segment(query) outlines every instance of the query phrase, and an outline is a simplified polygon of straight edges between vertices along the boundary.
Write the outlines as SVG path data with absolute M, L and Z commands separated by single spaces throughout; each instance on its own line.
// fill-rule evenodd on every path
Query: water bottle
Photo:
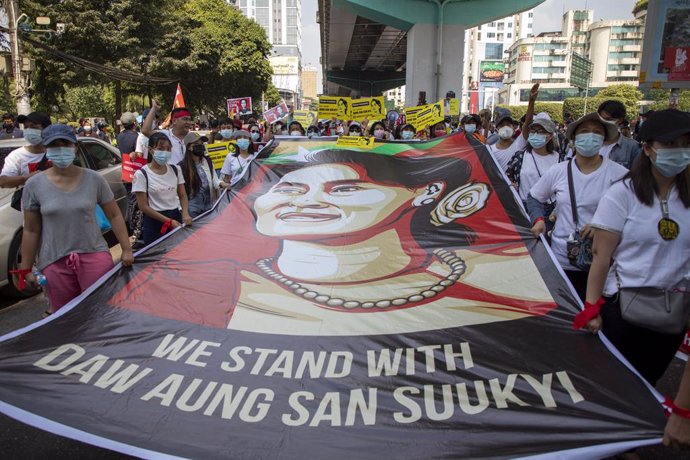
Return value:
M 39 270 L 35 270 L 33 273 L 39 286 L 44 287 L 47 283 L 47 279 Z

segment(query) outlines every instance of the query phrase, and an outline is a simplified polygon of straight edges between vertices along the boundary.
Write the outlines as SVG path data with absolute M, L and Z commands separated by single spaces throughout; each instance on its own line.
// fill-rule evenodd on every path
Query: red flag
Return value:
M 175 108 L 186 107 L 183 96 L 180 84 L 178 82 L 176 93 L 174 98 L 173 109 Z

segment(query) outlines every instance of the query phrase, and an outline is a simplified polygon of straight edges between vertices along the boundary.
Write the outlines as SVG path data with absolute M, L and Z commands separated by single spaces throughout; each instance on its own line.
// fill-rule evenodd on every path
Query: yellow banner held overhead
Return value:
M 236 141 L 229 141 L 227 142 L 219 142 L 211 144 L 206 144 L 206 150 L 207 154 L 211 159 L 216 170 L 221 169 L 226 158 L 228 154 L 235 152 L 234 146 L 236 143 Z
M 370 149 L 374 147 L 375 142 L 375 138 L 372 137 L 370 138 L 359 136 L 340 136 L 336 142 L 336 146 L 341 147 L 351 147 L 366 149 Z
M 360 122 L 367 118 L 370 121 L 378 121 L 386 118 L 386 110 L 383 96 L 377 96 L 379 97 L 374 97 L 355 99 L 351 100 L 352 115 L 352 119 Z
M 318 113 L 314 111 L 300 110 L 295 110 L 293 114 L 293 121 L 297 121 L 302 125 L 305 130 L 311 125 L 316 125 L 317 123 Z
M 426 128 L 444 120 L 444 101 L 442 100 L 435 103 L 419 106 L 405 108 L 406 122 L 411 124 L 418 130 Z
M 369 120 L 374 121 L 378 121 L 386 118 L 387 113 L 383 96 L 371 97 L 371 110 Z
M 335 118 L 345 120 L 351 119 L 351 105 L 352 99 L 348 97 L 322 96 L 319 96 L 319 101 L 318 118 Z

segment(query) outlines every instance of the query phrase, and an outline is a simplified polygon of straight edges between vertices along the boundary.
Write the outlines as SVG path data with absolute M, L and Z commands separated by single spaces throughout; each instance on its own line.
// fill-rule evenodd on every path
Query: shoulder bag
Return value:
M 566 244 L 567 255 L 570 263 L 574 266 L 584 271 L 588 271 L 591 265 L 593 257 L 592 252 L 592 240 L 589 238 L 584 238 L 580 235 L 579 228 L 577 205 L 574 189 L 572 170 L 572 158 L 568 163 L 567 169 L 568 179 L 568 183 L 573 219 L 575 230 L 568 240 Z

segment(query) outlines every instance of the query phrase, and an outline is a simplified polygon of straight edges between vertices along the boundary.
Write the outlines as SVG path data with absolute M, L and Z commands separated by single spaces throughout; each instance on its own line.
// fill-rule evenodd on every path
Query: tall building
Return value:
M 301 87 L 303 100 L 302 103 L 303 108 L 308 108 L 311 102 L 317 100 L 317 71 L 316 67 L 308 66 L 302 68 L 301 79 Z
M 612 20 L 596 22 L 589 27 L 588 55 L 593 65 L 591 86 L 596 87 L 619 83 L 630 83 L 637 84 L 639 76 L 639 71 L 643 39 L 643 29 L 644 25 L 641 20 Z
M 498 93 L 499 104 L 516 105 L 527 105 L 530 87 L 535 83 L 540 82 L 540 101 L 562 102 L 566 97 L 584 96 L 582 88 L 574 86 L 574 79 L 571 80 L 574 53 L 590 60 L 592 64 L 588 95 L 595 95 L 599 90 L 612 84 L 625 83 L 637 85 L 643 37 L 643 23 L 640 19 L 599 21 L 592 24 L 593 10 L 575 10 L 566 12 L 563 16 L 562 32 L 547 33 L 516 41 L 508 50 L 506 75 L 504 81 L 505 86 Z
M 397 109 L 401 109 L 405 107 L 405 96 L 406 98 L 405 89 L 405 85 L 386 91 L 385 96 L 387 100 L 392 101 L 395 108 Z
M 274 70 L 273 83 L 289 105 L 299 106 L 301 99 L 301 59 L 302 35 L 301 12 L 301 0 L 230 0 L 242 14 L 258 23 L 266 32 L 267 37 L 273 48 L 270 60 Z M 275 72 L 276 68 L 281 72 L 295 72 L 288 74 Z M 280 59 L 289 57 L 297 59 Z
M 461 112 L 476 111 L 493 104 L 492 99 L 503 84 L 504 53 L 516 40 L 532 36 L 533 20 L 533 9 L 466 30 L 465 35 L 465 50 L 463 91 L 461 99 Z

